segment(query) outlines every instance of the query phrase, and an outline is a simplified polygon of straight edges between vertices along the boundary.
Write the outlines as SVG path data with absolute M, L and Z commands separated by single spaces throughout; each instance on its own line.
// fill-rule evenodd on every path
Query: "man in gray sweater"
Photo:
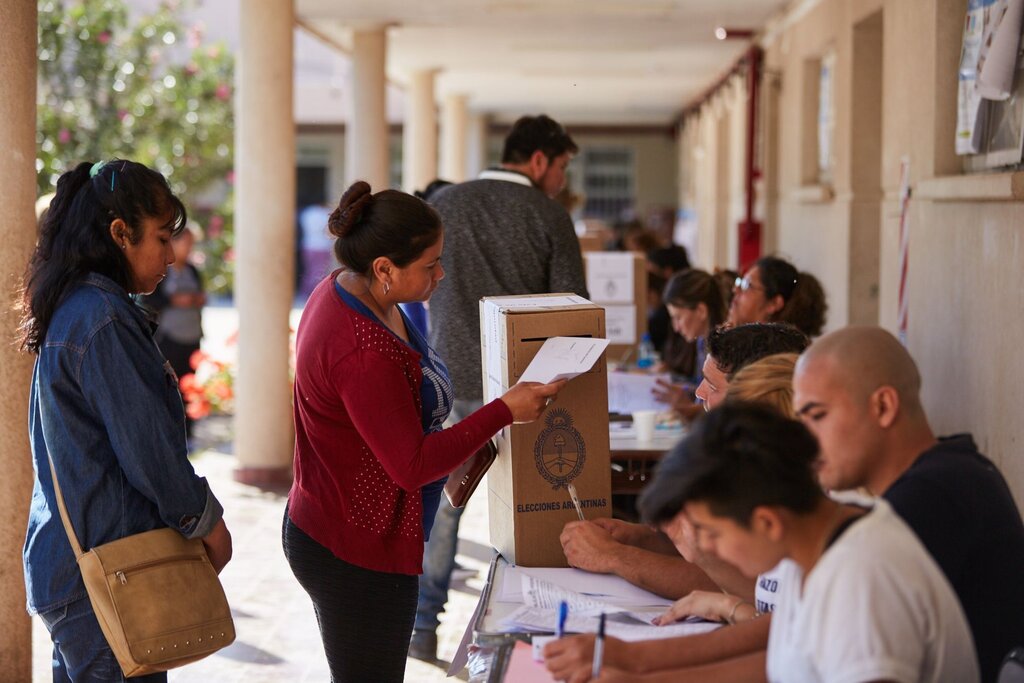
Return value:
M 559 123 L 544 115 L 520 117 L 506 138 L 500 167 L 483 171 L 477 179 L 444 188 L 430 198 L 442 219 L 445 232 L 444 261 L 446 276 L 430 300 L 430 344 L 447 363 L 457 398 L 451 418 L 457 421 L 481 406 L 483 396 L 478 301 L 485 296 L 570 292 L 587 297 L 580 249 L 572 221 L 564 208 L 552 199 L 565 185 L 566 167 L 578 148 Z M 454 561 L 460 513 L 442 499 L 425 553 L 415 627 L 409 655 L 429 661 L 436 659 L 436 627 L 447 596 Z

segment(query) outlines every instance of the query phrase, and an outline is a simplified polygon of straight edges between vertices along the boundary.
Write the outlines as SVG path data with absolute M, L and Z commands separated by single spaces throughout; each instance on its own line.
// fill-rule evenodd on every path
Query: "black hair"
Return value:
M 643 491 L 638 502 L 639 510 L 645 522 L 658 525 L 668 522 L 679 513 L 687 502 L 698 501 L 705 503 L 715 516 L 728 518 L 747 528 L 753 511 L 758 506 L 780 506 L 799 514 L 812 513 L 824 495 L 817 480 L 814 464 L 820 451 L 816 439 L 800 422 L 786 418 L 771 408 L 755 404 L 738 402 L 725 404 L 697 422 L 688 435 L 661 462 L 652 481 Z
M 550 161 L 566 153 L 574 154 L 579 151 L 578 146 L 559 123 L 546 115 L 541 114 L 537 116 L 523 116 L 515 122 L 505 140 L 501 161 L 505 164 L 519 164 L 528 162 L 536 151 L 542 151 Z
M 357 181 L 345 191 L 328 220 L 329 231 L 337 237 L 334 246 L 334 253 L 340 262 L 354 272 L 368 276 L 375 258 L 386 257 L 400 268 L 416 260 L 427 248 L 436 243 L 441 234 L 442 224 L 439 214 L 424 201 L 413 196 L 396 190 L 385 190 L 372 195 L 369 183 Z
M 454 183 L 450 181 L 438 178 L 432 181 L 422 190 L 415 190 L 413 193 L 414 196 L 429 203 L 435 195 L 441 190 L 446 187 L 453 185 Z
M 758 259 L 754 264 L 758 270 L 766 298 L 770 299 L 776 296 L 781 296 L 784 302 L 783 308 L 773 316 L 775 321 L 791 323 L 810 337 L 819 336 L 826 321 L 827 304 L 824 292 L 819 281 L 810 273 L 800 272 L 789 262 L 774 256 L 768 256 Z
M 22 349 L 35 353 L 39 352 L 54 312 L 72 286 L 90 272 L 104 275 L 130 293 L 132 282 L 131 270 L 128 260 L 111 235 L 110 226 L 115 219 L 123 219 L 128 229 L 125 239 L 136 245 L 142 238 L 144 218 L 169 216 L 173 236 L 186 226 L 187 214 L 182 203 L 172 192 L 165 178 L 159 173 L 137 162 L 119 159 L 100 163 L 82 162 L 59 177 L 55 195 L 41 224 L 39 239 L 24 276 L 21 307 L 23 314 L 20 331 Z
M 722 292 L 714 277 L 705 271 L 697 269 L 687 269 L 673 276 L 665 287 L 662 298 L 664 304 L 683 308 L 692 309 L 701 303 L 705 304 L 708 312 L 709 329 L 714 330 L 724 322 L 727 314 L 727 308 L 722 298 Z
M 801 331 L 794 326 L 786 323 L 753 323 L 730 328 L 720 328 L 712 331 L 708 336 L 707 343 L 708 354 L 713 357 L 719 369 L 727 375 L 731 376 L 746 366 L 762 358 L 781 353 L 802 353 L 810 344 L 809 338 Z
M 682 246 L 673 244 L 667 247 L 658 247 L 647 252 L 646 257 L 649 262 L 660 269 L 667 269 L 673 274 L 678 273 L 691 267 L 690 266 L 687 250 Z

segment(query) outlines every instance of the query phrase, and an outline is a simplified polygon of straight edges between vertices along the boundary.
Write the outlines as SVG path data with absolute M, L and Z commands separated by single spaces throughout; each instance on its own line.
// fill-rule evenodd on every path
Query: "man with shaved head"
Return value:
M 978 653 L 983 682 L 995 682 L 1001 661 L 1014 646 L 1024 644 L 1024 525 L 1007 484 L 995 465 L 979 452 L 970 434 L 936 439 L 920 402 L 921 378 L 913 358 L 890 333 L 875 327 L 850 327 L 822 337 L 800 357 L 794 377 L 794 406 L 821 444 L 820 481 L 826 489 L 843 490 L 863 487 L 887 499 L 894 509 L 910 525 L 950 581 L 966 613 Z

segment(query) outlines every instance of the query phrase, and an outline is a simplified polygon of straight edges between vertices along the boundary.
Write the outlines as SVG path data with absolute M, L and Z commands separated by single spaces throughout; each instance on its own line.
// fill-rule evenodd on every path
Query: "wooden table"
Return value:
M 639 441 L 631 431 L 620 431 L 613 427 L 611 431 L 610 448 L 610 455 L 612 466 L 611 484 L 612 494 L 638 494 L 645 485 L 659 462 L 666 452 L 672 449 L 685 434 L 685 430 L 680 428 L 668 430 L 656 428 L 654 438 L 648 442 Z

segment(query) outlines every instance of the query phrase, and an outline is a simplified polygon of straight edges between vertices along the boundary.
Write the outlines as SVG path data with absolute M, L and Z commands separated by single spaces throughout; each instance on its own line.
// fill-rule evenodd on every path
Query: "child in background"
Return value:
M 166 276 L 154 292 L 146 300 L 146 305 L 159 314 L 159 325 L 154 337 L 158 345 L 179 379 L 183 376 L 194 372 L 189 362 L 192 354 L 199 349 L 202 336 L 202 308 L 207 302 L 199 270 L 188 260 L 196 237 L 191 228 L 187 227 L 171 239 L 176 261 L 168 268 Z M 195 420 L 186 417 L 187 436 L 191 438 Z

